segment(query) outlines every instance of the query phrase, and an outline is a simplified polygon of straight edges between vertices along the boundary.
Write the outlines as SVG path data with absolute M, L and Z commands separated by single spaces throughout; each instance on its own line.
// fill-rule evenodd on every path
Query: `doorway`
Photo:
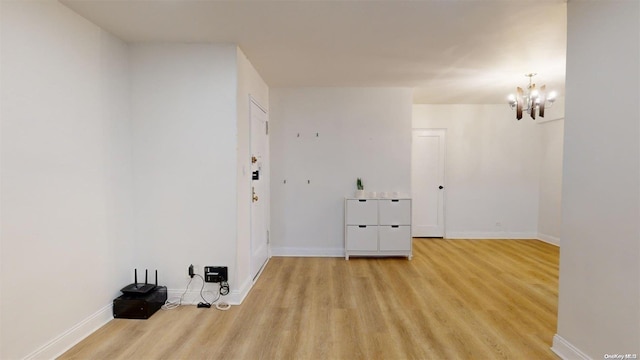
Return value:
M 251 275 L 254 280 L 257 277 L 266 262 L 268 258 L 269 228 L 268 226 L 269 222 L 269 153 L 268 120 L 267 112 L 263 107 L 259 105 L 255 99 L 250 98 L 250 142 L 251 164 L 251 211 L 250 215 L 251 221 Z
M 412 237 L 432 237 L 443 238 L 445 234 L 445 203 L 444 172 L 446 129 L 414 129 L 412 135 L 411 187 L 412 191 Z

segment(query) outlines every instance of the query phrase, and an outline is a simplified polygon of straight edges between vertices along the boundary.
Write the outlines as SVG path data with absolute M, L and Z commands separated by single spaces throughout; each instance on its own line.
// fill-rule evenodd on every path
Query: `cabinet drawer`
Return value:
M 346 246 L 347 250 L 355 250 L 378 251 L 378 226 L 347 226 L 346 241 Z
M 410 226 L 379 226 L 379 243 L 380 251 L 410 251 L 412 239 L 411 236 Z
M 367 200 L 360 200 L 356 199 L 354 200 L 347 200 L 346 211 L 346 221 L 347 225 L 377 225 L 378 213 L 377 200 L 365 199 Z
M 379 209 L 380 225 L 411 225 L 411 201 L 406 199 L 400 200 L 388 200 L 379 200 Z

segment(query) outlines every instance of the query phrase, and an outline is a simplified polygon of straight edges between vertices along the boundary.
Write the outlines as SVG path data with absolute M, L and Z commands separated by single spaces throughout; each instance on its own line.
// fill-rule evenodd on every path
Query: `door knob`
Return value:
M 259 198 L 258 197 L 255 192 L 255 187 L 252 187 L 252 202 L 257 202 Z
M 252 201 L 255 202 L 257 202 L 259 198 L 258 197 L 257 195 L 253 195 L 252 197 Z
M 252 164 L 256 163 L 257 162 L 257 158 L 254 156 L 252 156 L 251 159 Z
M 441 189 L 445 188 L 441 185 L 437 188 Z

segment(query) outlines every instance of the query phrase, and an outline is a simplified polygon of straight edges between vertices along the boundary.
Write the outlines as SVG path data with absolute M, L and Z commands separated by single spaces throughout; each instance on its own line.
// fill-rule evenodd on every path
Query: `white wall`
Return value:
M 576 358 L 580 352 L 594 359 L 602 359 L 605 354 L 640 354 L 640 110 L 638 102 L 640 94 L 640 5 L 637 1 L 569 1 L 568 5 L 568 33 L 565 136 L 563 173 L 562 246 L 560 261 L 558 329 L 553 348 L 567 358 Z
M 340 256 L 344 255 L 343 215 L 343 200 L 345 196 L 354 196 L 356 177 L 362 177 L 366 191 L 395 191 L 408 193 L 410 189 L 411 115 L 412 90 L 400 88 L 288 88 L 284 89 L 271 89 L 270 96 L 271 166 L 271 247 L 274 255 L 319 255 Z
M 132 100 L 134 185 L 136 224 L 136 265 L 141 268 L 158 269 L 162 284 L 179 291 L 184 289 L 189 279 L 186 268 L 193 263 L 197 274 L 202 274 L 205 265 L 229 266 L 231 290 L 237 289 L 236 266 L 236 164 L 237 130 L 236 97 L 236 46 L 203 44 L 136 44 L 131 47 L 132 75 Z
M 126 45 L 54 1 L 2 1 L 1 110 L 2 125 L 1 170 L 1 268 L 2 286 L 0 359 L 22 358 L 30 354 L 46 358 L 54 356 L 110 318 L 112 299 L 119 294 L 119 288 L 129 280 L 132 261 L 131 150 L 128 77 L 129 67 Z
M 205 265 L 229 265 L 231 290 L 241 299 L 249 289 L 249 202 L 238 208 L 235 202 L 248 196 L 249 181 L 241 169 L 249 164 L 249 94 L 268 107 L 268 87 L 236 45 L 166 44 L 128 46 L 58 3 L 49 1 L 18 2 L 2 1 L 2 54 L 1 150 L 0 183 L 2 188 L 0 247 L 1 265 L 0 358 L 54 357 L 111 318 L 111 302 L 124 284 L 131 282 L 132 268 L 159 270 L 161 284 L 181 293 L 188 281 L 187 266 L 192 263 L 201 275 Z
M 414 105 L 413 110 L 413 128 L 433 128 L 446 129 L 445 182 L 445 229 L 447 238 L 537 238 L 538 207 L 540 127 L 526 115 L 521 121 L 516 121 L 514 112 L 505 104 L 492 105 Z
M 251 245 L 250 232 L 251 220 L 250 216 L 251 196 L 250 129 L 250 96 L 254 98 L 262 107 L 268 110 L 269 102 L 269 88 L 239 47 L 237 49 L 237 128 L 238 134 L 237 157 L 237 179 L 238 183 L 237 196 L 237 204 L 238 208 L 237 217 L 237 285 L 242 298 L 247 293 L 252 277 L 250 270 L 251 264 L 250 259 Z
M 538 216 L 538 238 L 553 244 L 560 245 L 561 221 L 561 205 L 563 140 L 564 131 L 564 119 L 554 121 L 540 122 L 540 174 L 539 193 Z

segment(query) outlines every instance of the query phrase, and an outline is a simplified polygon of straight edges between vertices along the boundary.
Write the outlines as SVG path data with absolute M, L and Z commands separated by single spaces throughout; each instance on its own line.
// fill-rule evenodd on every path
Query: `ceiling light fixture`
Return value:
M 538 89 L 534 83 L 532 83 L 532 79 L 537 73 L 530 73 L 524 75 L 529 78 L 529 84 L 526 93 L 518 86 L 516 95 L 512 94 L 508 98 L 510 107 L 516 110 L 516 116 L 517 120 L 521 120 L 523 112 L 528 113 L 534 121 L 537 113 L 540 117 L 544 117 L 545 112 L 545 108 L 550 108 L 555 101 L 557 95 L 555 91 L 551 91 L 548 95 L 546 91 L 546 85 L 543 85 Z

